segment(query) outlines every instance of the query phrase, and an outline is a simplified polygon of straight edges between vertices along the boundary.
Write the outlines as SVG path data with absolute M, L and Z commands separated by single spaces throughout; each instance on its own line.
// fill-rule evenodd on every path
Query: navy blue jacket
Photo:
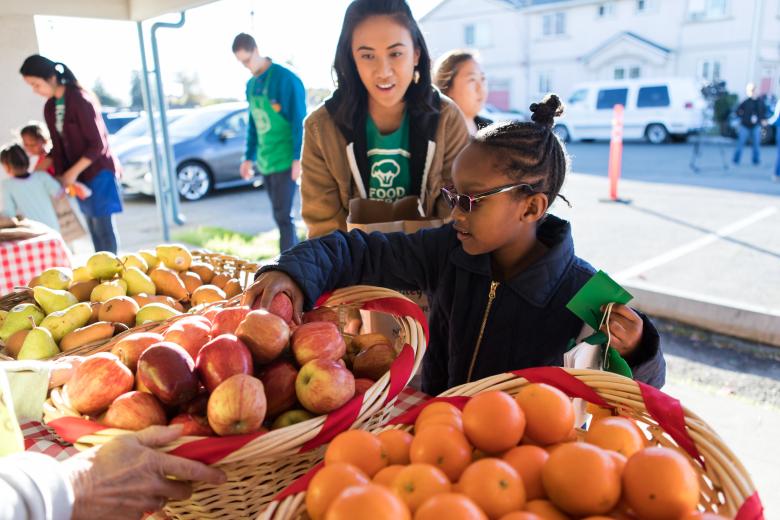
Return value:
M 280 256 L 277 262 L 264 267 L 259 271 L 282 270 L 297 282 L 305 296 L 305 308 L 309 309 L 323 292 L 346 286 L 365 284 L 402 289 L 422 289 L 431 296 L 430 341 L 423 363 L 423 390 L 432 396 L 466 382 L 486 308 L 492 279 L 489 254 L 472 256 L 464 251 L 451 224 L 437 229 L 422 230 L 414 234 L 391 233 L 338 232 L 302 243 Z M 481 345 L 474 363 L 471 381 L 511 370 L 542 366 L 561 366 L 570 340 L 578 336 L 584 323 L 564 306 L 595 272 L 592 266 L 575 256 L 570 224 L 549 214 L 537 231 L 537 238 L 549 248 L 547 254 L 511 280 L 500 283 L 487 319 Z M 642 316 L 644 324 L 641 345 L 626 359 L 636 379 L 660 388 L 665 381 L 665 364 L 659 344 L 659 335 L 647 317 Z

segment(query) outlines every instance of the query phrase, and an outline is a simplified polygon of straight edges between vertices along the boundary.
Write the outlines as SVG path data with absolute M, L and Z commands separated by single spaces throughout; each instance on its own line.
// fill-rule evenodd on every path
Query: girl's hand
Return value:
M 241 301 L 241 305 L 255 307 L 255 300 L 259 297 L 259 308 L 268 309 L 274 297 L 280 293 L 284 293 L 291 299 L 293 306 L 293 322 L 300 325 L 304 298 L 303 294 L 300 288 L 293 279 L 283 272 L 279 271 L 270 271 L 260 275 L 250 287 L 245 292 Z
M 643 323 L 641 317 L 629 307 L 621 304 L 614 304 L 608 322 L 611 339 L 610 345 L 617 350 L 622 357 L 625 357 L 633 352 L 639 345 L 641 341 L 643 330 Z M 607 323 L 600 328 L 605 334 L 607 331 Z M 607 308 L 603 306 L 602 311 Z

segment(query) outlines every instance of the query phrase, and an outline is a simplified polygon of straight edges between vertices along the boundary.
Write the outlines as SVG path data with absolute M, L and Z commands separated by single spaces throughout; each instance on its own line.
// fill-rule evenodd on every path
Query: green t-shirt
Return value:
M 65 107 L 65 101 L 64 96 L 55 100 L 55 127 L 58 133 L 62 135 L 64 125 Z
M 385 135 L 381 134 L 370 116 L 367 118 L 366 129 L 368 160 L 371 174 L 369 189 L 369 199 L 391 202 L 401 199 L 409 194 L 411 180 L 409 160 L 410 156 L 409 145 L 409 122 L 408 115 L 405 111 L 401 125 L 396 131 Z

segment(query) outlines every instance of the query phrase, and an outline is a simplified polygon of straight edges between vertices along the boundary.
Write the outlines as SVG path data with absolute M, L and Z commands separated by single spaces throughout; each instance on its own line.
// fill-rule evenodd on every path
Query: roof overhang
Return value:
M 166 14 L 180 11 L 211 3 L 216 0 L 64 0 L 3 0 L 0 4 L 0 16 L 27 15 L 40 15 L 97 18 L 131 21 L 140 21 Z

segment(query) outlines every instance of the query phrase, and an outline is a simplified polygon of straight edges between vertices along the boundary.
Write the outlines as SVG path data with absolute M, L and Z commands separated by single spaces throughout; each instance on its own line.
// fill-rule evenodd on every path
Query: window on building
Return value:
M 615 67 L 614 70 L 613 75 L 614 79 L 620 80 L 625 78 L 625 69 L 622 67 Z
M 538 79 L 538 92 L 544 94 L 552 91 L 552 71 L 543 71 L 539 72 Z
M 629 68 L 629 78 L 639 78 L 641 75 L 641 68 L 637 66 L 634 66 Z
M 600 110 L 611 109 L 618 104 L 625 106 L 627 97 L 627 88 L 621 88 L 617 89 L 607 89 L 599 90 L 597 96 L 597 104 L 596 108 Z
M 697 75 L 701 80 L 709 82 L 721 79 L 721 62 L 716 59 L 706 59 L 699 62 Z
M 606 2 L 598 5 L 597 8 L 597 18 L 605 18 L 613 16 L 615 11 L 615 2 Z
M 559 12 L 557 13 L 544 14 L 542 19 L 543 25 L 542 31 L 544 36 L 553 36 L 565 34 L 565 13 Z
M 479 22 L 475 23 L 464 25 L 464 40 L 466 47 L 483 48 L 491 46 L 492 42 L 491 37 L 491 28 L 489 23 L 485 22 Z
M 689 0 L 688 11 L 690 20 L 711 20 L 725 17 L 728 13 L 728 0 Z
M 650 0 L 636 0 L 636 11 L 639 12 L 647 12 L 650 6 Z
M 640 108 L 663 107 L 668 107 L 670 104 L 669 92 L 667 86 L 652 86 L 650 87 L 643 87 L 639 89 L 637 100 L 637 107 Z

